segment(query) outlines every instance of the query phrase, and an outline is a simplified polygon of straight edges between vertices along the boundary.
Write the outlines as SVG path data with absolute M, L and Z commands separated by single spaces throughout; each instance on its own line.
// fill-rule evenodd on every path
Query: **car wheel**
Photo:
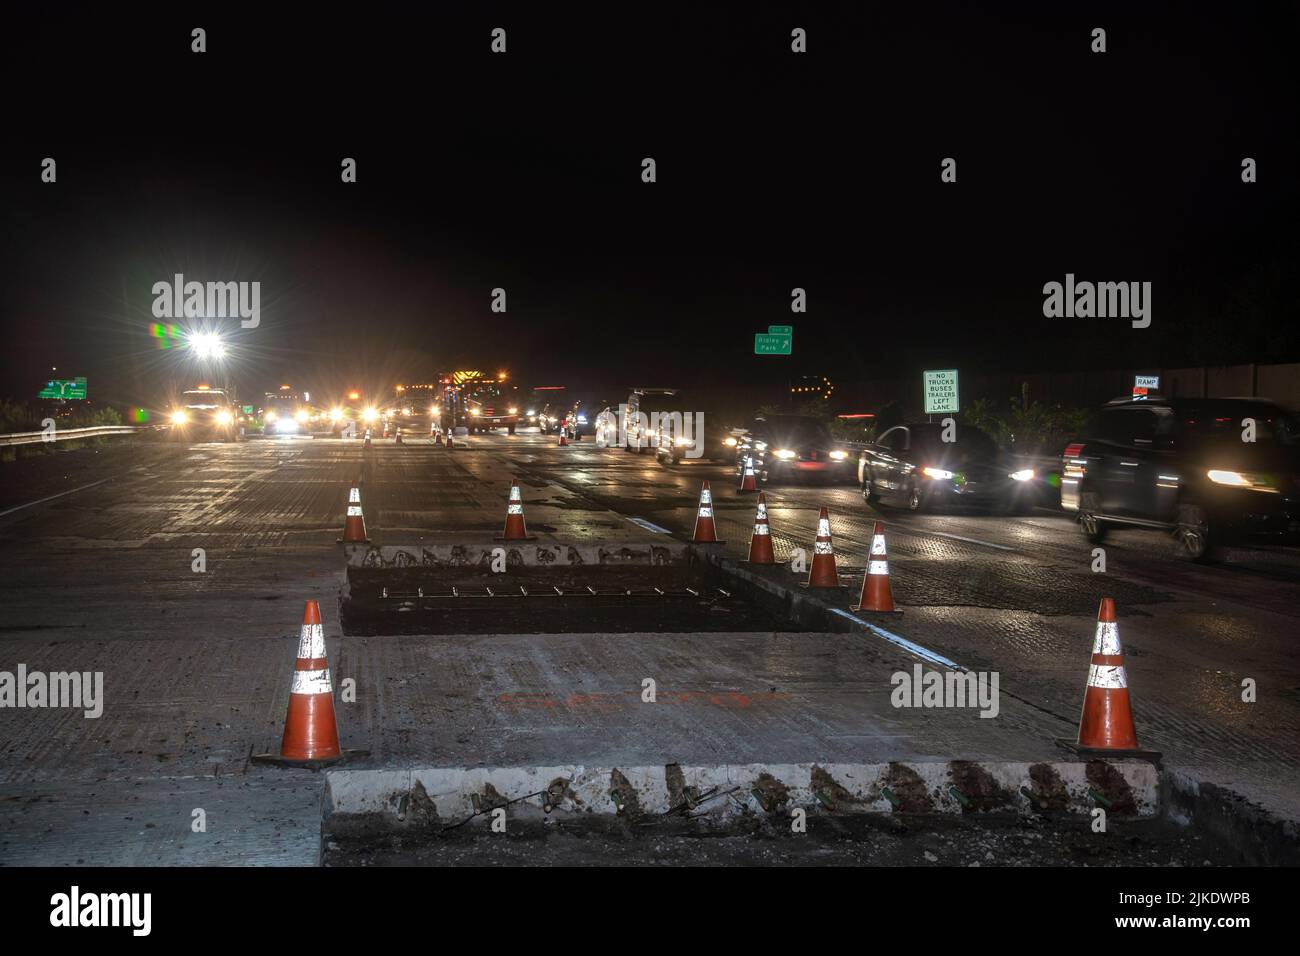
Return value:
M 910 490 L 907 501 L 907 507 L 909 511 L 916 512 L 924 511 L 925 501 L 920 485 L 913 484 Z
M 1182 555 L 1190 560 L 1198 562 L 1212 562 L 1221 558 L 1221 552 L 1217 545 L 1217 539 L 1208 515 L 1201 505 L 1191 502 L 1180 505 L 1178 513 L 1178 523 L 1175 533 L 1180 545 Z
M 874 489 L 874 477 L 868 469 L 862 484 L 862 493 L 865 504 L 872 505 L 878 504 L 879 496 Z
M 1084 492 L 1079 495 L 1078 522 L 1088 541 L 1094 544 L 1100 544 L 1105 537 L 1107 529 L 1106 524 L 1097 515 L 1100 506 L 1097 494 L 1093 492 Z

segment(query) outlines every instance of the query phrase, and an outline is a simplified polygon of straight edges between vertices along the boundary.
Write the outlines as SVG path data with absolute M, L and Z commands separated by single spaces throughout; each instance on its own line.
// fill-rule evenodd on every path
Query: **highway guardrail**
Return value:
M 0 446 L 20 445 L 43 442 L 136 433 L 145 429 L 134 426 L 101 426 L 95 427 L 68 429 L 55 428 L 48 435 L 46 431 L 25 432 L 5 434 L 0 434 Z

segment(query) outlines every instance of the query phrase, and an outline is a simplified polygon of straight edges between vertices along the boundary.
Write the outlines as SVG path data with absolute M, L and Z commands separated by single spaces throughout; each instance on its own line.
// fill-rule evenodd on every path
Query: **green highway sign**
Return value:
M 754 355 L 791 355 L 793 327 L 785 325 L 770 325 L 767 334 L 755 333 Z
M 955 368 L 948 370 L 927 370 L 923 372 L 924 382 L 924 410 L 926 414 L 947 414 L 959 412 L 958 372 Z
M 85 400 L 87 396 L 87 378 L 79 377 L 72 380 L 50 380 L 45 388 L 41 389 L 37 398 L 44 399 Z
M 792 340 L 791 336 L 755 333 L 754 354 L 759 355 L 792 355 Z

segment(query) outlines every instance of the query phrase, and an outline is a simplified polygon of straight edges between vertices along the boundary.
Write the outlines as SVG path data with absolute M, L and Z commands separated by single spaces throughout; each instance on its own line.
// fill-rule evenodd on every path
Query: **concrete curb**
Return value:
M 381 568 L 427 567 L 461 567 L 490 566 L 496 549 L 505 549 L 507 565 L 541 566 L 628 565 L 664 565 L 684 562 L 687 552 L 685 544 L 668 541 L 647 542 L 641 541 L 570 544 L 536 541 L 483 540 L 481 534 L 458 541 L 439 535 L 439 542 L 398 545 L 351 545 L 344 548 L 348 567 Z
M 456 822 L 493 807 L 514 803 L 540 809 L 547 803 L 555 813 L 639 816 L 654 816 L 689 807 L 721 824 L 737 816 L 817 808 L 832 812 L 950 814 L 997 812 L 1030 815 L 1041 813 L 1086 813 L 1098 805 L 1117 815 L 1149 817 L 1158 815 L 1159 779 L 1157 768 L 1146 761 L 1096 761 L 1082 762 L 930 762 L 867 764 L 749 764 L 745 765 L 594 767 L 581 765 L 481 768 L 414 768 L 403 770 L 340 769 L 326 772 L 325 817 L 368 818 L 370 822 L 398 823 L 413 802 L 424 807 L 426 816 Z

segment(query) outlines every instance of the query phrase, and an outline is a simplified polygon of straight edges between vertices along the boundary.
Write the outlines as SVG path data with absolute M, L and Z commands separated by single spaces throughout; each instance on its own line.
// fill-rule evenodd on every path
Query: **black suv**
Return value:
M 1176 535 L 1186 556 L 1194 560 L 1212 560 L 1219 546 L 1239 542 L 1292 543 L 1300 539 L 1300 418 L 1273 402 L 1251 398 L 1169 399 L 1116 399 L 1094 415 L 1080 440 L 1069 445 L 1064 451 L 1061 499 L 1063 509 L 1077 512 L 1079 524 L 1091 542 L 1100 543 L 1109 525 L 1132 525 L 1170 530 Z

